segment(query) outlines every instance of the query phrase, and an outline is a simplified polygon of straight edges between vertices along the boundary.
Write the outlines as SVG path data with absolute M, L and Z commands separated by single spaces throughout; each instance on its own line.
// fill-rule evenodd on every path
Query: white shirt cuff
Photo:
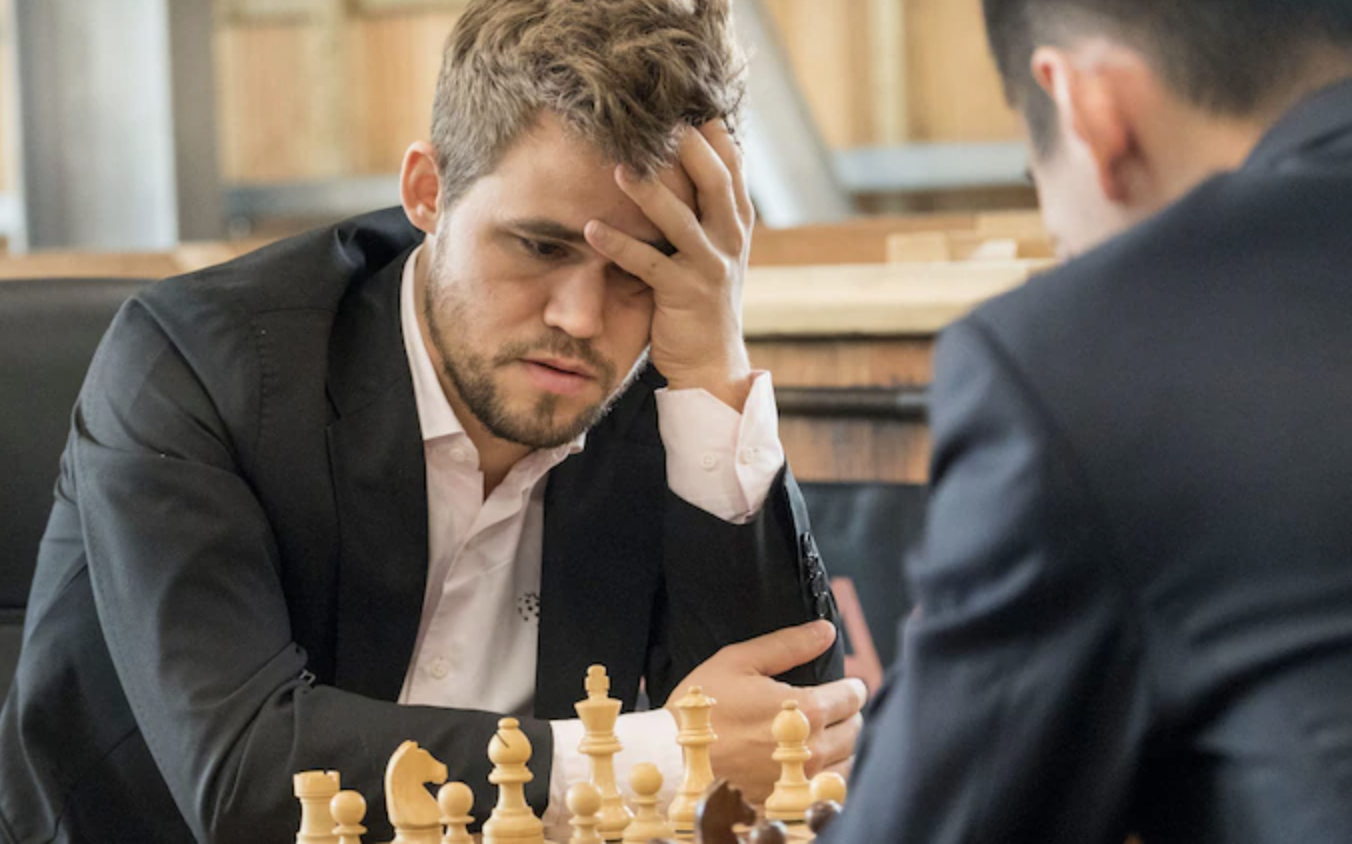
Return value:
M 683 759 L 680 746 L 676 742 L 678 728 L 674 716 L 663 708 L 646 712 L 623 714 L 617 720 L 615 732 L 623 748 L 614 758 L 617 785 L 629 804 L 631 794 L 628 783 L 630 771 L 638 763 L 649 762 L 657 766 L 663 777 L 658 806 L 663 816 L 680 785 L 683 774 Z M 579 719 L 551 721 L 554 744 L 549 803 L 542 819 L 547 840 L 565 843 L 572 834 L 566 802 L 567 791 L 574 783 L 589 781 L 590 760 L 577 749 L 585 735 L 585 728 Z
M 665 447 L 669 489 L 690 504 L 733 524 L 744 524 L 760 511 L 786 459 L 778 434 L 778 420 L 771 374 L 764 371 L 756 373 L 742 414 L 737 412 L 704 389 L 662 390 L 656 392 L 660 434 Z

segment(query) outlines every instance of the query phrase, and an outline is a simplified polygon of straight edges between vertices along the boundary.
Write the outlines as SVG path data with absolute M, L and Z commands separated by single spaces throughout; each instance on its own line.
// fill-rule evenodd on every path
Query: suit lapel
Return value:
M 390 701 L 398 695 L 416 643 L 428 568 L 428 526 L 424 451 L 399 318 L 399 288 L 407 254 L 389 264 L 368 282 L 353 289 L 341 305 L 330 347 L 329 395 L 338 416 L 327 432 L 340 534 L 338 579 L 335 683 L 343 689 Z
M 605 664 L 612 680 L 611 694 L 633 709 L 646 664 L 653 610 L 661 581 L 662 542 L 665 494 L 665 454 L 658 439 L 652 384 L 639 382 L 607 418 L 589 434 L 586 449 L 552 470 L 546 491 L 535 715 L 542 718 L 574 718 L 573 704 L 585 696 L 583 683 L 589 664 Z M 640 437 L 644 426 L 652 427 L 648 437 Z

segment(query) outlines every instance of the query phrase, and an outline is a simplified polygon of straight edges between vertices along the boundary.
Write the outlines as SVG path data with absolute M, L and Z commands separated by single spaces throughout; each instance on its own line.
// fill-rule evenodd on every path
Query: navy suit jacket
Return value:
M 123 308 L 97 353 L 78 403 L 53 510 L 33 582 L 21 663 L 0 720 L 0 834 L 12 841 L 283 841 L 294 836 L 299 816 L 289 776 L 300 769 L 335 769 L 368 799 L 373 840 L 389 835 L 380 780 L 390 753 L 405 739 L 418 739 L 475 790 L 480 821 L 495 801 L 486 752 L 497 714 L 395 705 L 415 645 L 428 571 L 426 484 L 423 447 L 397 309 L 402 267 L 421 237 L 396 208 L 292 239 L 234 262 L 149 287 Z M 589 663 L 607 665 L 614 695 L 633 708 L 643 682 L 649 699 L 660 705 L 688 672 L 724 645 L 815 618 L 836 616 L 797 487 L 785 472 L 758 517 L 745 526 L 728 525 L 669 492 L 653 392 L 664 382 L 650 369 L 589 435 L 586 448 L 550 473 L 546 494 L 535 716 L 522 723 L 535 748 L 528 797 L 538 811 L 546 805 L 553 737 L 546 719 L 571 718 Z M 805 685 L 841 676 L 840 646 L 785 678 Z
M 933 497 L 923 552 L 908 562 L 908 582 L 920 610 L 904 631 L 903 655 L 871 713 L 848 807 L 829 842 L 1120 844 L 1129 832 L 1155 842 L 1352 842 L 1352 270 L 1352 86 L 1351 82 L 1323 90 L 1282 119 L 1239 171 L 1212 178 L 1157 218 L 979 310 L 944 333 L 937 355 L 933 411 Z

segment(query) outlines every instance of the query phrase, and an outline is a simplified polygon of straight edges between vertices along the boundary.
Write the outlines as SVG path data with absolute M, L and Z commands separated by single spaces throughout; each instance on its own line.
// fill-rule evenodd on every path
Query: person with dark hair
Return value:
M 763 798 L 778 772 L 768 725 L 790 696 L 811 716 L 814 768 L 849 768 L 865 687 L 846 679 L 829 582 L 780 443 L 770 374 L 752 370 L 741 330 L 741 292 L 754 216 L 734 133 L 745 81 L 726 0 L 473 0 L 446 44 L 429 137 L 408 147 L 399 181 L 402 207 L 375 212 L 146 289 L 122 309 L 97 353 L 77 406 L 30 598 L 21 662 L 0 718 L 0 842 L 281 842 L 297 835 L 292 773 L 329 769 L 368 800 L 371 841 L 390 838 L 381 774 L 400 742 L 414 739 L 474 790 L 473 816 L 484 821 L 496 797 L 488 752 L 503 716 L 514 716 L 534 748 L 525 799 L 564 836 L 568 787 L 589 776 L 576 710 L 592 662 L 608 669 L 609 694 L 620 703 L 618 778 L 640 759 L 665 771 L 665 798 L 680 787 L 682 767 L 673 707 L 693 684 L 721 701 L 714 764 Z
M 824 842 L 1102 842 L 1309 842 L 1352 840 L 1352 438 L 1352 151 L 1352 3 L 1345 0 L 985 0 L 990 40 L 1005 86 L 1033 138 L 1033 169 L 1048 226 L 1069 261 L 1024 287 L 983 306 L 944 332 L 937 351 L 933 404 L 932 502 L 923 549 L 907 562 L 908 583 L 919 608 L 904 627 L 901 657 L 869 710 L 848 806 Z

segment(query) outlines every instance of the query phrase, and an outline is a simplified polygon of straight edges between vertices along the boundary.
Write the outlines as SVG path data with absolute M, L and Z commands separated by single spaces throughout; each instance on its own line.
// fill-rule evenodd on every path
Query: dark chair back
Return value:
M 903 577 L 903 563 L 922 538 L 928 492 L 925 486 L 884 483 L 804 483 L 802 488 L 818 545 L 831 580 L 844 623 L 847 641 L 847 674 L 861 678 L 875 690 L 884 673 L 897 657 L 900 625 L 911 608 Z
M 147 281 L 124 279 L 39 279 L 0 281 L 0 581 L 0 701 L 7 692 L 17 660 L 22 633 L 23 615 L 38 549 L 52 505 L 59 460 L 69 431 L 71 411 L 96 347 L 120 305 Z

